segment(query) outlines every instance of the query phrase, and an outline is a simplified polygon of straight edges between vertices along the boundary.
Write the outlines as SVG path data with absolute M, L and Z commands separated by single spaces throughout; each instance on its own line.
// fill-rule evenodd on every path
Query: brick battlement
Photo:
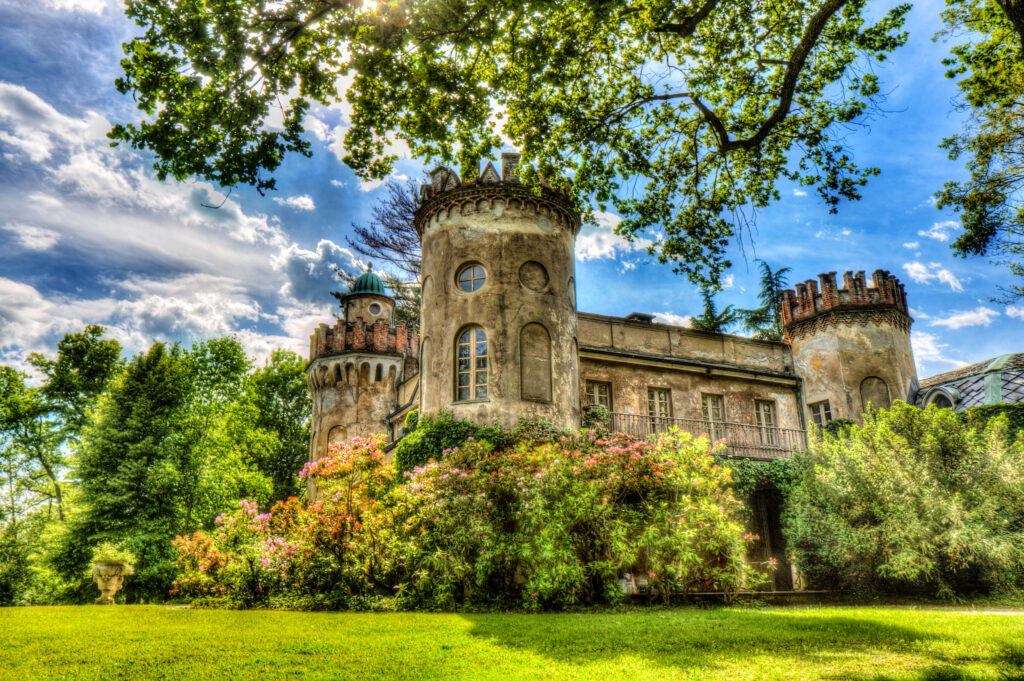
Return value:
M 310 337 L 310 362 L 322 357 L 326 357 L 348 353 L 361 352 L 384 355 L 418 357 L 418 333 L 411 331 L 401 322 L 392 329 L 384 319 L 371 324 L 359 320 L 350 323 L 339 319 L 333 327 L 321 323 Z
M 861 311 L 873 309 L 892 309 L 902 313 L 910 320 L 904 287 L 895 276 L 884 270 L 874 270 L 870 287 L 867 282 L 863 270 L 855 273 L 848 271 L 843 275 L 844 288 L 837 288 L 835 272 L 819 274 L 818 281 L 810 280 L 796 284 L 795 291 L 787 290 L 782 293 L 782 320 L 788 335 L 790 325 L 809 320 L 828 313 L 842 311 Z

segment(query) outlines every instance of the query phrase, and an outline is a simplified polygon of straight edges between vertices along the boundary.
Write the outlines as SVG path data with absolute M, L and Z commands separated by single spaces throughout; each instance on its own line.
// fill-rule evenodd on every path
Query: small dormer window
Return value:
M 486 282 L 486 274 L 484 268 L 478 264 L 470 264 L 462 267 L 459 271 L 457 277 L 457 282 L 460 289 L 466 292 L 474 292 L 481 288 Z

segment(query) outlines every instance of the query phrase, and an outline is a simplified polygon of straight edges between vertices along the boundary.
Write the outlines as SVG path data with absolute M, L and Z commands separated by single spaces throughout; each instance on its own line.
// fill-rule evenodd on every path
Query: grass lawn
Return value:
M 1024 614 L 987 614 L 932 610 L 865 608 L 643 610 L 623 613 L 519 615 L 318 613 L 189 610 L 158 606 L 0 608 L 0 679 L 200 679 L 210 681 L 233 679 L 459 679 L 512 681 L 520 679 L 871 679 L 940 680 L 1022 678 L 1000 674 L 1008 669 L 999 661 L 1007 646 L 1024 646 Z

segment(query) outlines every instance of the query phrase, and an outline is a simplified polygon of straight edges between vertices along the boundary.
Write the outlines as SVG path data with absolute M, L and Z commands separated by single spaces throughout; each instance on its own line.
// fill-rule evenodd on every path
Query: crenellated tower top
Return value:
M 367 353 L 416 358 L 418 353 L 418 336 L 415 331 L 411 331 L 401 322 L 392 327 L 383 319 L 369 324 L 360 319 L 353 321 L 338 320 L 333 327 L 321 323 L 310 337 L 310 362 L 320 358 L 352 353 Z
M 464 169 L 462 180 L 455 171 L 445 166 L 439 166 L 430 173 L 431 181 L 420 186 L 420 205 L 415 214 L 415 227 L 421 238 L 430 223 L 456 216 L 486 211 L 510 209 L 550 217 L 576 234 L 581 226 L 580 214 L 565 191 L 553 187 L 542 177 L 539 189 L 520 182 L 515 172 L 521 156 L 515 153 L 503 153 L 501 159 L 501 175 L 489 161 L 481 172 L 477 168 Z
M 875 312 L 889 318 L 899 326 L 908 329 L 912 319 L 909 314 L 904 285 L 888 271 L 879 269 L 873 272 L 870 287 L 863 271 L 843 273 L 844 288 L 837 288 L 835 272 L 819 274 L 817 282 L 811 279 L 795 285 L 795 290 L 787 290 L 782 293 L 782 306 L 781 313 L 787 340 L 805 327 L 823 323 L 825 318 L 844 312 L 868 314 Z

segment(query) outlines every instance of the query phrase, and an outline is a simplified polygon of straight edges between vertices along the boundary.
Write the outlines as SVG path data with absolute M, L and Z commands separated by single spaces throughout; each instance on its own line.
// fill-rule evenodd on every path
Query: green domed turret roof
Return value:
M 349 295 L 358 294 L 374 294 L 384 296 L 388 296 L 385 287 L 382 281 L 372 270 L 372 264 L 368 266 L 366 272 L 358 277 L 353 283 L 349 291 Z

